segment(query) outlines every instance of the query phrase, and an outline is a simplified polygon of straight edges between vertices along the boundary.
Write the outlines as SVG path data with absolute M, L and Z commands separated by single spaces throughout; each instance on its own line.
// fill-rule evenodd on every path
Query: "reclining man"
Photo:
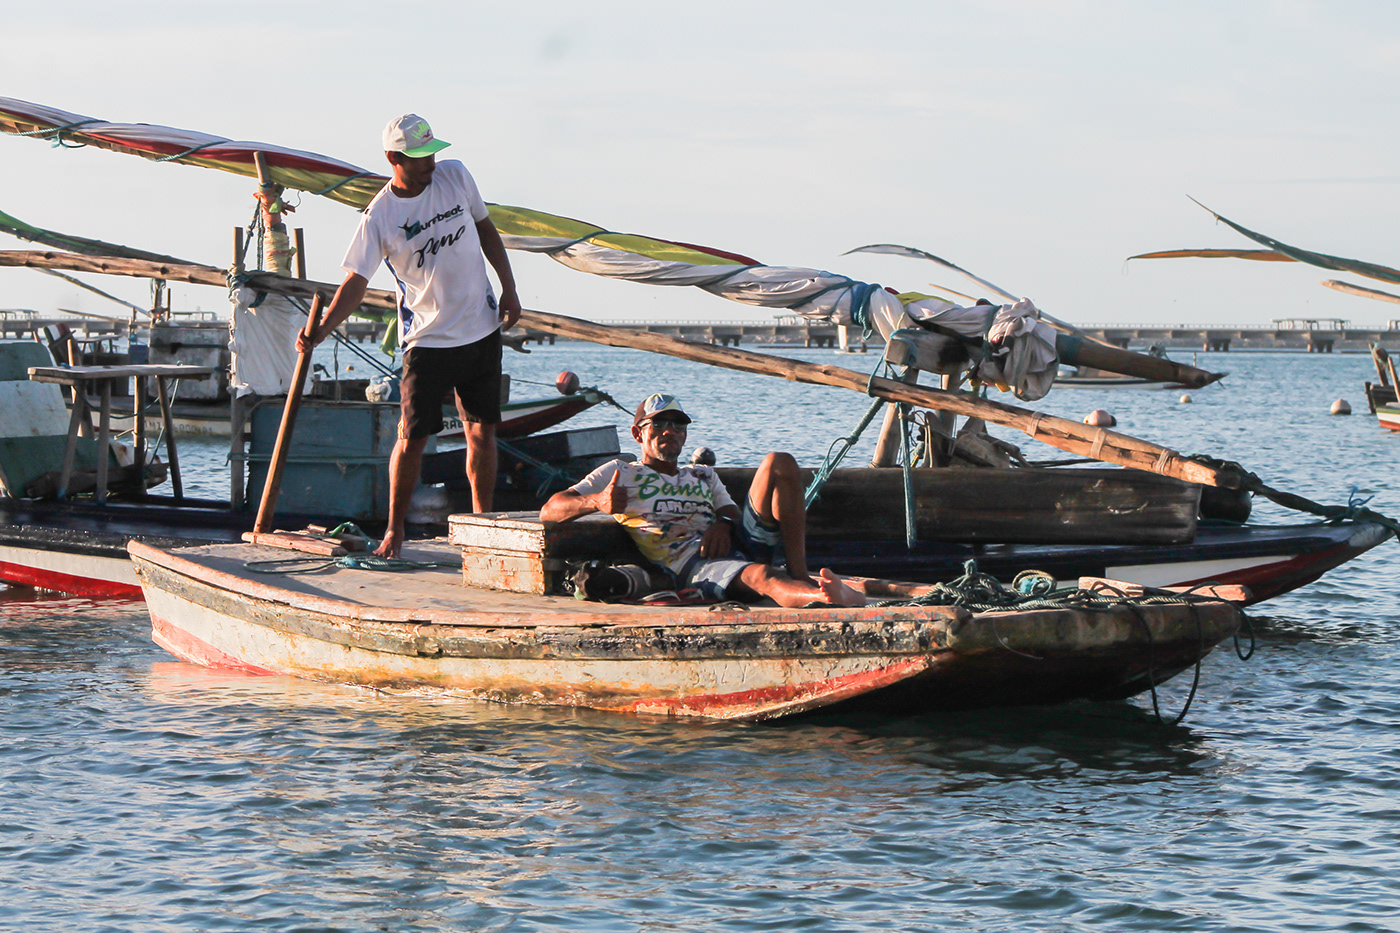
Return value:
M 694 587 L 711 600 L 771 598 L 781 606 L 794 608 L 815 605 L 864 606 L 866 596 L 826 568 L 814 578 L 808 574 L 805 546 L 806 517 L 800 471 L 794 458 L 784 453 L 769 453 L 755 474 L 744 509 L 741 513 L 711 466 L 678 465 L 691 419 L 672 395 L 653 394 L 636 407 L 632 434 L 642 448 L 638 464 L 617 460 L 601 466 L 571 488 L 555 494 L 540 511 L 542 521 L 568 521 L 593 512 L 607 512 L 624 525 L 645 558 L 664 569 L 679 588 Z

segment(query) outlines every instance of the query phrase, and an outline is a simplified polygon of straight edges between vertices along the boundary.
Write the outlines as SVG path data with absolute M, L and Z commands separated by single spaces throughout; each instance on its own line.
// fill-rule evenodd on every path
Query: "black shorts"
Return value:
M 502 375 L 502 349 L 501 332 L 497 330 L 473 344 L 450 348 L 412 347 L 405 351 L 401 386 L 401 416 L 398 432 L 402 439 L 416 439 L 435 435 L 445 427 L 441 407 L 454 390 L 466 422 L 499 424 Z

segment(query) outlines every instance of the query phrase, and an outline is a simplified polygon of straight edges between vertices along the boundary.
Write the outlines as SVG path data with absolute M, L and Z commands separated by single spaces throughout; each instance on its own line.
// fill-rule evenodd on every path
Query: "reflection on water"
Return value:
M 1259 652 L 1244 663 L 1225 645 L 1205 662 L 1199 696 L 1183 726 L 1159 726 L 1146 701 L 889 718 L 833 713 L 768 726 L 675 722 L 581 711 L 497 706 L 441 696 L 403 695 L 205 670 L 174 661 L 152 644 L 143 606 L 0 590 L 0 889 L 10 927 L 28 930 L 1013 930 L 1393 930 L 1400 821 L 1394 747 L 1400 707 L 1394 687 L 1396 608 L 1389 543 L 1315 585 L 1254 610 Z M 1097 406 L 1113 410 L 1125 432 L 1242 460 L 1275 484 L 1327 502 L 1344 500 L 1352 484 L 1382 492 L 1372 507 L 1400 514 L 1385 492 L 1398 446 L 1364 417 L 1329 418 L 1330 399 L 1357 395 L 1366 359 L 1233 355 L 1220 364 L 1234 374 L 1188 407 L 1153 393 L 1066 393 L 1047 408 L 1074 418 Z M 520 376 L 549 380 L 567 366 L 630 403 L 659 385 L 674 389 L 698 415 L 691 439 L 738 463 L 769 446 L 788 446 L 810 464 L 865 408 L 861 397 L 773 381 L 756 413 L 752 383 L 630 354 L 561 345 L 511 360 Z M 1180 708 L 1189 677 L 1163 688 L 1164 713 Z

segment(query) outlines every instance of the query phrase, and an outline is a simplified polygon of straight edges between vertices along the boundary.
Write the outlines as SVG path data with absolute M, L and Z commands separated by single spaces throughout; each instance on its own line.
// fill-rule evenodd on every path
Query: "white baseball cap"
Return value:
M 383 145 L 385 151 L 401 152 L 410 157 L 417 158 L 430 155 L 448 147 L 451 143 L 435 138 L 427 121 L 415 114 L 409 113 L 390 121 L 383 133 Z

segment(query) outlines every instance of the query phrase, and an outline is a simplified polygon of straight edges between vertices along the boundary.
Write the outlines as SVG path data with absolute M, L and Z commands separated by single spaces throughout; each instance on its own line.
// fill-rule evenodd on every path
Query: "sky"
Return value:
M 772 264 L 816 267 L 904 290 L 979 289 L 957 275 L 908 258 L 842 254 L 863 244 L 893 242 L 931 251 L 1075 324 L 1266 324 L 1277 318 L 1343 318 L 1358 326 L 1385 326 L 1400 306 L 1341 294 L 1316 283 L 1331 277 L 1387 289 L 1386 285 L 1296 264 L 1191 259 L 1125 262 L 1135 252 L 1184 247 L 1251 247 L 1188 197 L 1241 224 L 1303 248 L 1394 265 L 1400 181 L 1395 98 L 1400 91 L 1400 3 L 1286 0 L 893 2 L 521 3 L 249 2 L 231 5 L 131 1 L 123 4 L 54 1 L 9 11 L 0 94 L 117 122 L 146 122 L 307 149 L 384 172 L 381 127 L 402 112 L 422 114 L 472 172 L 487 200 L 576 217 L 608 229 L 716 246 Z M 222 266 L 231 258 L 232 229 L 252 217 L 254 182 L 235 175 L 0 135 L 0 209 L 36 225 Z M 688 290 L 606 281 L 568 270 L 539 255 L 511 254 L 525 307 L 599 320 L 763 320 L 773 313 Z M 310 276 L 333 282 L 358 216 L 351 208 L 307 195 L 290 223 L 305 228 Z M 125 315 L 120 307 L 36 271 L 0 267 L 0 307 Z M 227 311 L 220 289 L 174 286 L 175 310 Z M 145 280 L 87 278 L 134 303 L 150 302 Z M 0 248 L 27 248 L 0 234 Z

